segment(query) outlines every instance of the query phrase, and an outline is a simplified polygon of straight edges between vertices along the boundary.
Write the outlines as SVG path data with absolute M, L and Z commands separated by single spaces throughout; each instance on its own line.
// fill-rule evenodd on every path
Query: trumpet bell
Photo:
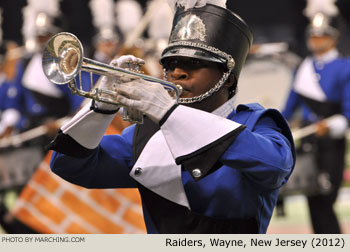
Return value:
M 53 36 L 47 44 L 44 50 L 43 54 L 42 63 L 43 71 L 47 78 L 54 83 L 61 85 L 69 83 L 73 79 L 79 74 L 83 60 L 83 47 L 81 43 L 77 37 L 70 33 L 63 32 L 57 34 Z

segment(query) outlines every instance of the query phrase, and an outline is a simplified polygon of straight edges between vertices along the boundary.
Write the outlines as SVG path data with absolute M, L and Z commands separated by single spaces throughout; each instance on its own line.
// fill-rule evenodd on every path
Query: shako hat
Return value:
M 336 4 L 336 0 L 308 0 L 306 7 L 304 11 L 305 16 L 308 17 L 310 22 L 306 30 L 306 35 L 309 36 L 324 36 L 324 35 L 328 36 L 337 37 L 340 35 L 340 31 L 343 25 L 342 18 L 339 13 L 339 10 Z
M 243 19 L 228 9 L 212 4 L 207 4 L 202 7 L 196 7 L 188 9 L 182 8 L 178 8 L 175 14 L 168 46 L 164 49 L 160 61 L 163 65 L 168 58 L 173 57 L 181 56 L 201 59 L 225 64 L 232 71 L 237 81 L 253 40 L 253 36 L 250 29 Z

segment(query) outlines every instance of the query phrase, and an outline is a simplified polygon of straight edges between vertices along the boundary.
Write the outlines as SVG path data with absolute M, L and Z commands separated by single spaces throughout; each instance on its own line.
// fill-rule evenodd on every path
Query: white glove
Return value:
M 121 56 L 120 58 L 112 60 L 109 64 L 113 66 L 127 69 L 131 71 L 140 71 L 141 67 L 144 63 L 145 62 L 141 59 L 131 55 L 124 55 L 126 56 Z M 121 83 L 131 81 L 133 78 L 126 76 L 115 77 L 103 76 L 100 83 L 99 88 L 99 89 L 103 89 L 107 90 L 116 91 L 116 87 Z M 118 110 L 120 106 L 112 104 L 101 102 L 96 101 L 94 106 L 100 110 L 111 111 L 116 111 Z M 109 95 L 104 94 L 103 96 L 110 98 L 114 100 L 116 98 Z
M 333 116 L 328 120 L 327 120 L 326 124 L 329 128 L 329 133 L 331 137 L 336 138 L 340 138 L 344 137 L 349 126 L 346 117 L 340 114 L 337 114 Z
M 161 84 L 146 81 L 142 79 L 138 79 L 130 82 L 119 84 L 117 87 L 118 96 L 117 94 L 117 102 L 127 107 L 135 109 L 142 112 L 148 116 L 151 120 L 157 123 L 161 120 L 171 107 L 176 104 L 176 100 L 170 96 L 168 92 L 164 88 Z
M 2 113 L 1 118 L 1 124 L 2 124 L 6 127 L 12 127 L 16 125 L 19 122 L 21 115 L 19 111 L 15 109 L 7 109 Z

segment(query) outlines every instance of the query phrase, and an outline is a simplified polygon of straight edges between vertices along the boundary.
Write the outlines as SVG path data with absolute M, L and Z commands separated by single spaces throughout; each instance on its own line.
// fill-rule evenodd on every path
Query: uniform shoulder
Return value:
M 263 106 L 258 103 L 250 103 L 248 104 L 240 104 L 238 105 L 236 111 L 237 109 L 237 113 L 244 111 L 257 111 L 266 110 Z
M 258 103 L 251 103 L 249 104 L 241 104 L 237 106 L 236 111 L 233 116 L 234 116 L 233 120 L 234 120 L 247 126 L 247 127 L 252 129 L 261 116 L 267 111 L 263 106 Z
M 237 106 L 235 117 L 233 120 L 238 122 L 244 124 L 248 129 L 253 130 L 262 118 L 269 118 L 273 120 L 281 133 L 287 138 L 290 144 L 294 158 L 295 154 L 294 142 L 289 126 L 287 122 L 280 112 L 276 109 L 269 108 L 267 109 L 257 103 L 252 103 L 250 104 L 241 104 Z
M 248 104 L 242 104 L 237 106 L 236 113 L 234 120 L 238 119 L 240 123 L 241 123 L 245 124 L 248 128 L 253 129 L 258 122 L 262 117 L 268 117 L 272 119 L 278 125 L 283 128 L 285 128 L 289 129 L 288 125 L 281 113 L 276 109 L 270 108 L 265 108 L 261 105 L 257 103 L 252 103 Z
M 333 68 L 335 71 L 336 69 L 339 74 L 338 78 L 341 79 L 347 79 L 347 81 L 350 77 L 350 57 L 339 57 L 334 63 L 336 64 L 333 64 Z
M 349 67 L 350 65 L 350 57 L 344 56 L 342 56 L 338 58 L 335 60 L 335 63 L 345 65 Z

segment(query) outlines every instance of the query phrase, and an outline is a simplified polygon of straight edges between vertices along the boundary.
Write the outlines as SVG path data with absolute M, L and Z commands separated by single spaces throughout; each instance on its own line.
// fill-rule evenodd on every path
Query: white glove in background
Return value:
M 141 67 L 144 63 L 144 61 L 143 60 L 132 55 L 125 55 L 111 61 L 110 65 L 130 70 L 131 71 L 140 71 Z M 132 80 L 132 78 L 126 76 L 120 77 L 115 77 L 103 76 L 100 83 L 99 88 L 102 89 L 116 91 L 117 86 L 121 83 Z M 98 109 L 103 110 L 112 111 L 117 110 L 120 106 L 117 105 L 100 102 L 96 102 L 95 105 Z
M 163 86 L 157 83 L 146 81 L 142 79 L 138 79 L 133 81 L 125 83 L 119 84 L 117 87 L 118 94 L 117 97 L 117 102 L 125 106 L 133 108 L 142 112 L 147 115 L 150 119 L 156 123 L 160 121 L 172 106 L 176 104 L 176 100 L 170 96 L 167 90 L 165 90 Z
M 331 137 L 336 138 L 340 138 L 344 137 L 349 126 L 348 124 L 348 120 L 343 115 L 339 114 L 333 116 L 329 120 L 327 120 L 326 124 L 329 128 L 329 133 Z
M 16 125 L 19 122 L 21 115 L 19 111 L 15 109 L 7 109 L 2 113 L 1 118 L 1 125 L 3 125 L 2 127 L 6 128 L 7 127 L 12 127 Z

